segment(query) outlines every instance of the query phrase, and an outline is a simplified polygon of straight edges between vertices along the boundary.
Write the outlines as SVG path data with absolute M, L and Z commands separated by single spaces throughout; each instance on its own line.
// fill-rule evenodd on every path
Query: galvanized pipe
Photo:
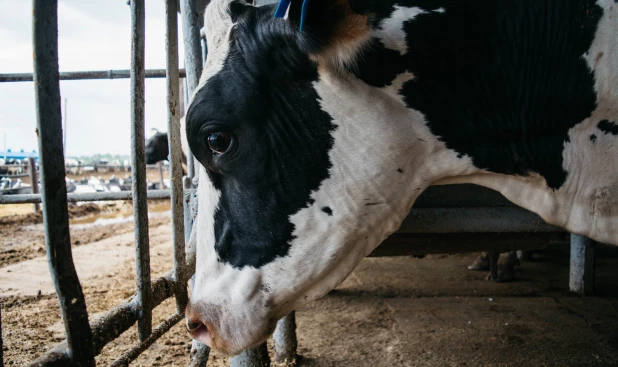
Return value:
M 293 311 L 278 321 L 275 331 L 273 335 L 275 354 L 275 362 L 279 364 L 290 365 L 295 365 L 296 361 L 297 345 L 295 311 Z
M 570 239 L 570 244 L 571 248 L 570 255 L 570 266 L 569 289 L 574 292 L 584 295 L 592 295 L 594 291 L 595 265 L 595 241 L 583 235 L 571 234 Z
M 110 366 L 113 367 L 121 367 L 128 366 L 130 362 L 134 361 L 139 355 L 149 347 L 158 339 L 181 320 L 184 318 L 184 313 L 176 313 L 165 320 L 154 329 L 149 337 L 140 343 L 129 351 L 125 353 Z
M 73 364 L 81 366 L 95 366 L 91 331 L 83 292 L 73 263 L 69 227 L 64 162 L 62 125 L 58 65 L 58 25 L 57 0 L 34 0 L 33 11 L 34 84 L 35 90 L 38 138 L 41 170 L 43 213 L 46 249 L 51 275 L 59 302 L 68 342 L 67 354 Z
M 267 346 L 266 341 L 258 346 L 252 349 L 246 350 L 239 354 L 230 358 L 230 367 L 270 367 L 270 358 L 268 354 Z
M 145 43 L 145 9 L 144 0 L 132 0 L 131 5 L 131 33 L 132 41 L 131 64 L 131 99 L 132 177 L 133 206 L 135 223 L 136 276 L 138 312 L 140 313 L 138 321 L 138 332 L 140 341 L 146 340 L 150 335 L 152 328 L 152 297 L 150 283 L 149 235 L 147 197 L 144 120 L 144 110 L 145 104 L 144 95 L 145 77 L 144 73 Z
M 133 194 L 131 191 L 122 191 L 120 192 L 108 192 L 86 193 L 69 193 L 67 197 L 67 202 L 82 202 L 105 201 L 132 200 Z M 0 195 L 0 204 L 13 204 L 36 203 L 41 203 L 41 194 L 20 194 L 18 195 Z M 147 190 L 147 199 L 168 199 L 170 196 L 170 191 L 166 189 L 164 190 Z M 193 193 L 194 189 L 189 191 Z
M 183 29 L 185 57 L 186 81 L 186 92 L 185 105 L 186 110 L 182 112 L 186 113 L 192 95 L 199 82 L 203 67 L 201 40 L 200 33 L 201 25 L 199 13 L 205 9 L 197 9 L 195 0 L 181 0 L 181 10 Z M 188 150 L 187 155 L 187 176 L 192 179 L 195 175 L 195 166 L 193 154 Z
M 99 354 L 104 347 L 134 325 L 138 318 L 137 303 L 135 296 L 129 301 L 119 305 L 106 313 L 96 320 L 92 322 L 91 326 L 93 333 L 93 342 L 95 354 Z M 31 363 L 29 367 L 38 366 L 44 366 L 48 367 L 54 365 L 66 366 L 70 361 L 66 353 L 67 344 L 65 340 L 55 346 L 36 360 Z M 170 272 L 152 283 L 153 296 L 152 300 L 153 307 L 157 306 L 174 294 L 176 287 L 173 279 L 174 273 Z
M 38 179 L 37 174 L 37 170 L 35 160 L 35 159 L 31 157 L 29 158 L 28 159 L 28 174 L 30 179 L 31 185 L 32 194 L 38 194 L 39 192 Z M 40 208 L 38 203 L 34 203 L 33 206 L 34 212 L 38 212 Z
M 99 70 L 95 71 L 79 71 L 59 72 L 59 80 L 86 80 L 109 79 L 126 79 L 130 78 L 130 70 Z M 0 74 L 0 82 L 24 82 L 33 81 L 33 73 L 10 73 L 8 74 Z M 165 78 L 166 76 L 165 70 L 161 69 L 151 69 L 145 71 L 145 78 Z M 180 77 L 185 77 L 185 69 L 179 70 Z
M 176 303 L 178 313 L 184 312 L 188 300 L 187 289 L 188 278 L 185 273 L 185 243 L 184 224 L 182 150 L 181 146 L 179 101 L 178 54 L 178 0 L 166 0 L 166 50 L 167 94 L 168 140 L 170 151 L 170 185 L 173 235 L 172 235 L 174 254 L 174 273 L 177 284 Z

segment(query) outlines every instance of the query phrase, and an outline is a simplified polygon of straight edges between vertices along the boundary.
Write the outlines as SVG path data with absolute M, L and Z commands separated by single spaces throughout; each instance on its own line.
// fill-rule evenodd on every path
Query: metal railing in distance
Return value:
M 67 202 L 81 202 L 104 201 L 132 200 L 134 194 L 130 191 L 122 191 L 120 192 L 108 192 L 86 193 L 69 193 L 67 196 Z M 18 194 L 16 195 L 0 195 L 0 204 L 14 204 L 37 203 L 41 202 L 41 194 Z M 147 190 L 147 199 L 168 199 L 170 196 L 170 191 L 165 189 L 166 190 Z M 194 190 L 190 190 L 186 192 L 194 192 Z
M 42 188 L 43 215 L 45 231 L 45 240 L 50 271 L 58 299 L 67 337 L 66 353 L 72 365 L 85 366 L 95 366 L 91 331 L 84 296 L 73 262 L 70 239 L 65 178 L 61 108 L 58 69 L 58 23 L 57 0 L 35 0 L 33 5 L 34 79 Z
M 144 0 L 132 0 L 131 5 L 131 37 L 132 41 L 131 62 L 131 113 L 132 179 L 133 207 L 135 222 L 136 278 L 137 288 L 137 299 L 139 316 L 138 323 L 138 333 L 140 341 L 144 341 L 150 336 L 152 328 L 152 314 L 150 278 L 150 259 L 149 250 L 147 193 L 145 154 L 144 112 L 145 106 L 144 92 L 145 86 L 145 66 L 144 62 L 145 52 L 145 7 Z
M 130 78 L 130 70 L 95 70 L 91 71 L 79 71 L 59 72 L 59 80 L 86 80 L 109 79 L 126 79 Z M 0 82 L 26 82 L 33 81 L 33 73 L 11 73 L 9 74 L 0 74 Z M 161 69 L 151 69 L 149 70 L 145 70 L 145 78 L 165 78 L 166 76 L 165 70 Z M 185 70 L 181 69 L 179 72 L 180 77 L 185 77 Z

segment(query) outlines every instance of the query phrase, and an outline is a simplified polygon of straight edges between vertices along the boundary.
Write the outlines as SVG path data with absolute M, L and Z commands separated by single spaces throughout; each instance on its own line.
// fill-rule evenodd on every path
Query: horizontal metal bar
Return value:
M 93 335 L 93 347 L 95 355 L 98 355 L 104 347 L 134 325 L 138 318 L 136 297 L 134 295 L 130 300 L 117 306 L 90 324 Z M 170 271 L 162 277 L 156 280 L 152 284 L 152 307 L 157 307 L 165 300 L 173 296 L 176 289 L 173 272 Z M 50 350 L 38 358 L 29 365 L 30 367 L 39 366 L 65 366 L 70 360 L 66 353 L 66 349 L 67 345 L 66 340 L 51 348 Z M 139 345 L 134 348 L 140 348 Z
M 184 313 L 180 312 L 173 315 L 154 328 L 148 338 L 145 339 L 129 351 L 125 353 L 110 366 L 114 367 L 122 367 L 127 366 L 158 339 L 180 321 L 184 318 Z
M 28 168 L 28 164 L 2 164 L 4 165 L 0 165 L 0 168 Z M 0 156 L 1 158 L 1 154 Z M 25 157 L 24 159 L 26 159 Z
M 372 257 L 393 256 L 422 256 L 432 254 L 459 253 L 465 253 L 486 251 L 505 252 L 515 250 L 537 249 L 546 247 L 554 243 L 568 243 L 569 234 L 565 232 L 561 233 L 551 232 L 493 233 L 487 232 L 485 233 L 442 233 L 438 234 L 418 233 L 395 233 L 389 237 L 368 256 Z
M 106 70 L 84 71 L 78 71 L 60 72 L 59 75 L 60 80 L 85 80 L 108 79 L 126 79 L 130 78 L 130 71 L 127 69 L 122 69 L 120 70 Z M 0 74 L 0 82 L 26 82 L 33 81 L 33 73 L 13 73 L 11 74 Z M 149 70 L 145 70 L 145 78 L 166 78 L 166 73 L 165 69 L 151 69 Z M 182 68 L 179 72 L 181 78 L 185 78 L 185 70 Z
M 0 174 L 1 177 L 12 178 L 21 178 L 28 177 L 31 175 L 28 173 L 24 173 L 20 174 Z
M 462 207 L 456 208 L 423 208 L 417 209 L 413 207 L 411 211 L 398 230 L 397 233 L 469 233 L 492 232 L 563 232 L 560 228 L 547 224 L 536 214 L 519 207 L 478 207 L 466 208 Z
M 69 193 L 67 196 L 67 202 L 78 202 L 101 201 L 132 200 L 132 191 L 122 191 L 120 192 L 110 192 L 88 193 Z M 37 203 L 41 202 L 41 194 L 22 194 L 18 195 L 0 195 L 0 204 L 12 204 L 33 203 Z M 170 191 L 165 189 L 166 190 L 151 190 L 147 191 L 147 199 L 165 199 L 170 197 Z M 187 194 L 191 190 L 186 190 Z

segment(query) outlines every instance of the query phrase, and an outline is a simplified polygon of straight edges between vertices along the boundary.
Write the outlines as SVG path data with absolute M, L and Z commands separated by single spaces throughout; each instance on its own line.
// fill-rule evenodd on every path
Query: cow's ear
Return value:
M 242 0 L 240 1 L 231 1 L 229 5 L 229 13 L 231 18 L 234 23 L 238 21 L 238 20 L 242 15 L 253 7 L 252 5 L 247 3 Z
M 291 0 L 287 16 L 288 21 L 297 31 L 298 44 L 303 51 L 315 57 L 320 61 L 327 61 L 339 64 L 344 64 L 352 61 L 357 52 L 361 49 L 363 43 L 369 39 L 370 30 L 368 16 L 353 12 L 348 0 Z

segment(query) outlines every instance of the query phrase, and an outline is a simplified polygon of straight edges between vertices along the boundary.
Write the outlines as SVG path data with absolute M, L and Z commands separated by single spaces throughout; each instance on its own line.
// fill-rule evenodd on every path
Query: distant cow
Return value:
M 146 164 L 154 164 L 160 161 L 168 160 L 169 156 L 169 151 L 168 134 L 165 132 L 157 132 L 146 141 L 145 149 L 146 157 Z M 186 172 L 186 156 L 184 153 L 186 144 L 181 144 L 183 149 L 182 160 L 183 168 L 183 172 Z M 181 119 L 181 123 L 184 124 L 184 123 Z
M 261 342 L 273 331 L 277 320 L 303 304 L 320 297 L 341 283 L 364 257 L 397 230 L 421 192 L 432 184 L 473 183 L 494 189 L 519 206 L 539 214 L 547 222 L 601 242 L 618 245 L 618 4 L 611 0 L 353 0 L 313 0 L 305 2 L 303 26 L 300 30 L 302 0 L 293 0 L 284 19 L 274 19 L 275 6 L 253 7 L 240 0 L 212 0 L 204 13 L 209 56 L 187 114 L 186 132 L 191 150 L 201 165 L 198 191 L 199 211 L 196 220 L 196 274 L 190 302 L 186 310 L 188 329 L 193 338 L 232 355 Z
M 146 155 L 146 164 L 154 164 L 160 161 L 168 160 L 169 153 L 168 136 L 166 132 L 157 132 L 146 141 L 145 149 Z

